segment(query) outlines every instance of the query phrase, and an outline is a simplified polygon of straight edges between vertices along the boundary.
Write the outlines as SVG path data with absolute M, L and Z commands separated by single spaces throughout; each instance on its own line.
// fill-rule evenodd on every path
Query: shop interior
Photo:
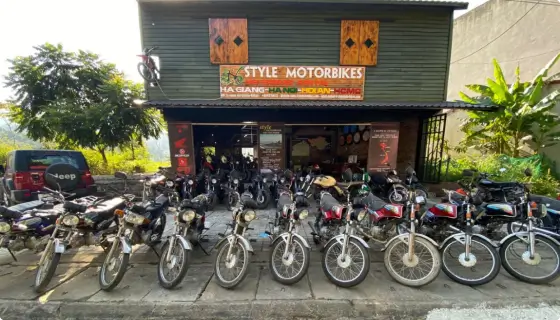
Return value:
M 286 163 L 288 168 L 306 171 L 312 166 L 319 167 L 321 173 L 335 176 L 339 176 L 347 167 L 351 167 L 354 171 L 366 167 L 369 148 L 369 125 L 286 125 L 284 131 L 284 146 Z M 194 148 L 197 172 L 201 170 L 208 156 L 212 157 L 214 163 L 218 163 L 222 155 L 234 160 L 246 157 L 253 159 L 258 157 L 258 125 L 254 124 L 226 125 L 193 125 Z

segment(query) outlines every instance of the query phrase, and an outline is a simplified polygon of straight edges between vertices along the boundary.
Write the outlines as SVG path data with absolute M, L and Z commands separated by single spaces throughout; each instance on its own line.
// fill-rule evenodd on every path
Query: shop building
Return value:
M 158 79 L 147 83 L 148 98 L 144 105 L 162 109 L 169 131 L 172 165 L 182 171 L 193 172 L 200 166 L 197 159 L 204 148 L 214 148 L 216 153 L 252 153 L 260 159 L 262 167 L 278 168 L 300 166 L 318 163 L 336 175 L 347 162 L 359 162 L 361 167 L 374 171 L 390 165 L 401 171 L 411 162 L 424 182 L 438 182 L 446 119 L 442 109 L 483 109 L 489 107 L 446 101 L 454 9 L 466 9 L 468 3 L 449 1 L 396 0 L 204 1 L 138 0 L 142 42 L 143 48 L 158 46 L 153 52 L 159 69 Z

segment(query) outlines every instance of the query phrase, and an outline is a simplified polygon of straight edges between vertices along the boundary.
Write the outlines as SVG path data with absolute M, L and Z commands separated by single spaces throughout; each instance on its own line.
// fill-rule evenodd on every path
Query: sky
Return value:
M 49 42 L 55 44 L 60 43 L 68 50 L 88 50 L 98 54 L 104 59 L 115 64 L 131 80 L 142 81 L 135 68 L 138 62 L 137 54 L 141 53 L 137 4 L 136 0 L 0 0 L 0 101 L 8 99 L 13 92 L 3 86 L 3 78 L 7 74 L 9 65 L 6 60 L 22 55 L 30 55 L 33 51 L 33 46 Z M 469 9 L 474 8 L 487 0 L 474 0 L 469 2 Z M 456 17 L 468 11 L 462 10 L 455 13 Z

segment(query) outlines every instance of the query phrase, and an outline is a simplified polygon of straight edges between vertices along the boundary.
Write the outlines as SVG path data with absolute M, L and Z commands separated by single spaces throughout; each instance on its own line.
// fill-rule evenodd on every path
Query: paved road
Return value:
M 212 263 L 214 259 L 212 249 L 219 233 L 224 231 L 231 218 L 231 212 L 218 210 L 208 214 L 207 224 L 210 241 L 201 244 L 211 253 L 207 256 L 198 248 L 193 251 L 192 264 L 183 283 L 176 290 L 166 291 L 158 285 L 156 271 L 157 255 L 143 246 L 135 246 L 130 268 L 119 286 L 111 293 L 100 291 L 97 276 L 103 255 L 100 249 L 84 247 L 64 255 L 47 292 L 42 295 L 33 294 L 32 287 L 38 255 L 25 252 L 18 254 L 18 262 L 11 262 L 5 254 L 0 260 L 0 319 L 51 318 L 57 319 L 91 317 L 185 319 L 346 319 L 453 319 L 507 320 L 508 316 L 527 315 L 524 319 L 549 319 L 560 305 L 560 280 L 550 285 L 536 286 L 522 283 L 514 279 L 504 271 L 491 283 L 477 287 L 459 285 L 441 273 L 435 282 L 419 289 L 402 286 L 391 279 L 384 268 L 382 254 L 372 250 L 370 273 L 364 282 L 356 287 L 348 289 L 339 288 L 328 282 L 320 266 L 320 254 L 313 245 L 310 268 L 306 277 L 293 286 L 283 286 L 273 281 L 268 268 L 269 240 L 258 237 L 268 226 L 268 218 L 273 215 L 273 210 L 259 211 L 259 220 L 253 221 L 249 237 L 257 239 L 253 245 L 255 250 L 248 276 L 236 290 L 226 290 L 218 286 L 213 277 Z M 519 306 L 529 306 L 527 310 L 512 311 L 496 309 L 485 313 L 481 306 L 492 308 Z M 306 226 L 300 233 L 310 239 L 309 230 Z M 551 308 L 534 308 L 543 303 L 549 304 Z
M 487 308 L 465 309 L 436 309 L 429 312 L 426 318 L 428 320 L 471 320 L 475 319 L 480 320 L 526 320 L 530 319 L 547 320 L 560 320 L 560 307 L 554 307 L 540 306 L 542 307 L 522 308 L 524 307 L 491 309 Z

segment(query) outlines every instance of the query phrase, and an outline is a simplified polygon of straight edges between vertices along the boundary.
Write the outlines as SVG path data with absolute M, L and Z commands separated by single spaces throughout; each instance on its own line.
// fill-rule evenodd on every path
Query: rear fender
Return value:
M 528 243 L 529 239 L 528 241 L 529 232 L 525 231 L 521 232 L 517 232 L 509 235 L 505 237 L 501 240 L 499 244 L 501 245 L 507 241 L 509 239 L 513 237 L 517 237 L 523 241 L 523 242 Z M 543 237 L 551 241 L 558 246 L 560 246 L 560 242 L 554 238 L 548 235 L 541 233 L 537 231 L 535 234 Z
M 405 243 L 408 243 L 408 238 L 410 234 L 411 233 L 405 233 L 394 237 L 387 242 L 385 246 L 381 251 L 385 251 L 392 242 L 397 241 L 401 241 Z M 427 236 L 422 234 L 416 233 L 415 236 L 416 237 L 422 238 L 426 240 L 432 244 L 437 248 L 441 248 L 440 247 L 437 242 Z M 449 238 L 445 240 L 447 241 Z
M 325 244 L 321 250 L 321 252 L 323 252 L 325 247 L 326 249 L 332 242 L 336 241 L 343 245 L 344 241 L 344 235 L 342 234 L 340 234 L 332 238 Z M 358 240 L 365 248 L 369 249 L 369 245 L 361 238 L 357 236 L 353 235 L 349 235 L 349 237 Z
M 241 242 L 241 244 L 245 247 L 247 251 L 253 253 L 254 251 L 249 241 L 243 237 L 239 235 L 233 234 L 231 234 L 221 240 L 216 244 L 216 248 L 220 246 L 222 243 L 227 241 L 231 244 L 233 244 L 236 240 Z
M 275 241 L 280 241 L 280 239 L 288 244 L 289 234 L 288 232 L 284 232 L 277 237 Z M 310 249 L 310 247 L 307 241 L 300 235 L 296 233 L 292 233 L 292 235 L 300 240 L 306 248 Z

